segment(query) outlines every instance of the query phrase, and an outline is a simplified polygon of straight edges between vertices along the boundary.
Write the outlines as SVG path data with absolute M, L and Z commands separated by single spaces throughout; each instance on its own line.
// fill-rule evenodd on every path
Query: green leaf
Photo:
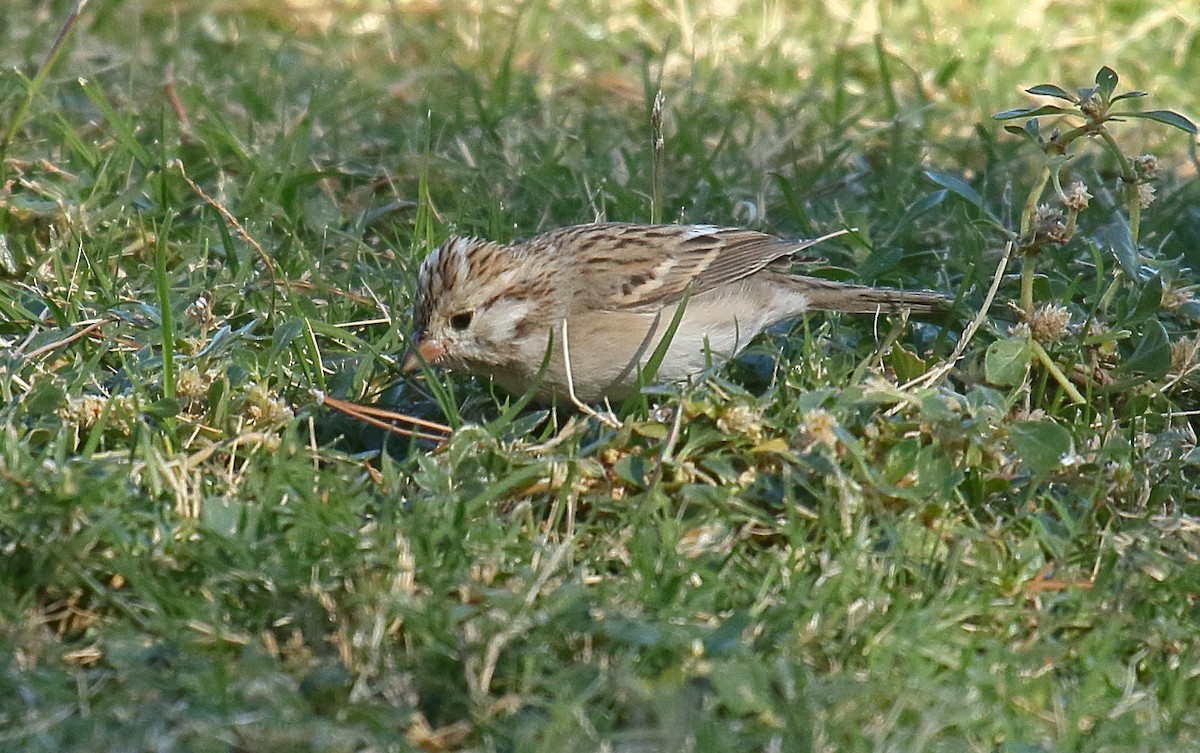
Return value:
M 1028 129 L 1020 126 L 1008 125 L 1004 126 L 1004 130 L 1029 140 L 1034 144 L 1040 147 L 1041 143 L 1040 139 L 1030 133 Z M 1033 123 L 1037 121 L 1029 121 Z
M 889 354 L 887 360 L 895 372 L 897 378 L 902 382 L 908 382 L 924 374 L 928 369 L 926 362 L 914 353 L 900 345 L 896 345 Z
M 166 419 L 173 418 L 178 415 L 182 409 L 180 404 L 176 398 L 162 398 L 144 407 L 143 412 L 148 416 L 160 419 Z
M 1022 123 L 1022 130 L 1040 146 L 1042 145 L 1043 141 L 1040 130 L 1040 121 L 1036 118 L 1031 118 Z
M 62 386 L 47 379 L 43 379 L 32 389 L 27 393 L 22 401 L 23 406 L 31 415 L 45 415 L 55 412 L 66 400 L 66 393 Z
M 1162 324 L 1157 320 L 1149 320 L 1144 332 L 1129 358 L 1123 361 L 1112 373 L 1120 375 L 1139 373 L 1151 380 L 1161 378 L 1170 370 L 1171 358 L 1169 338 Z
M 938 68 L 934 76 L 934 82 L 937 88 L 944 89 L 948 87 L 953 77 L 961 67 L 964 61 L 963 57 L 954 57 Z
M 891 241 L 918 217 L 938 206 L 943 202 L 948 194 L 947 190 L 938 190 L 915 201 L 907 208 L 904 214 L 893 228 L 881 246 L 890 246 Z M 871 275 L 860 269 L 859 276 L 869 279 Z M 876 274 L 887 270 L 875 269 Z M 876 252 L 880 251 L 877 247 Z
M 1096 74 L 1095 81 L 1098 90 L 1106 102 L 1110 100 L 1119 80 L 1118 74 L 1114 70 L 1104 65 Z
M 1043 115 L 1060 114 L 1067 114 L 1073 112 L 1073 110 L 1053 105 L 1044 105 L 1034 108 L 1017 108 L 1004 111 L 992 115 L 992 118 L 998 120 L 1008 120 L 1026 117 L 1035 117 Z
M 982 197 L 963 179 L 951 174 L 931 169 L 926 169 L 923 174 L 931 181 L 963 198 L 981 209 L 984 209 Z
M 272 345 L 270 351 L 270 357 L 272 361 L 278 358 L 284 349 L 288 348 L 295 339 L 303 334 L 305 322 L 302 318 L 288 318 L 275 328 L 272 334 Z
M 1033 87 L 1026 90 L 1029 94 L 1045 96 L 1050 96 L 1066 100 L 1075 103 L 1078 101 L 1077 97 L 1058 86 L 1053 84 L 1041 84 Z
M 211 529 L 225 536 L 233 536 L 237 534 L 247 502 L 229 496 L 221 495 L 205 503 L 201 509 L 201 521 Z
M 1012 337 L 995 341 L 988 348 L 985 355 L 985 378 L 993 384 L 1009 386 L 1019 384 L 1024 378 L 1031 356 L 1031 350 L 1028 339 L 1024 337 Z
M 884 242 L 876 245 L 869 256 L 857 268 L 857 275 L 860 279 L 871 280 L 894 269 L 904 259 L 904 249 L 891 243 L 897 234 L 903 230 L 903 225 L 898 224 Z M 909 218 L 907 212 L 905 216 L 901 218 L 901 223 L 908 224 Z M 944 190 L 935 193 L 947 194 Z
M 920 441 L 914 438 L 908 438 L 900 441 L 887 452 L 882 471 L 883 480 L 890 484 L 895 484 L 914 472 L 921 449 Z
M 683 295 L 676 307 L 667 328 L 648 359 L 638 370 L 638 384 L 642 387 L 653 384 L 655 376 L 675 336 L 689 301 L 691 293 L 690 287 L 685 290 Z M 645 400 L 644 395 L 636 394 L 628 398 L 622 403 L 621 413 L 626 416 L 632 411 L 634 407 Z
M 1161 307 L 1163 284 L 1160 276 L 1156 275 L 1143 285 L 1136 304 L 1132 312 L 1122 320 L 1122 324 L 1126 326 L 1144 320 L 1157 313 Z
M 150 169 L 154 163 L 151 157 L 138 141 L 135 134 L 135 128 L 131 120 L 121 116 L 108 100 L 100 86 L 89 80 L 81 78 L 79 82 L 82 89 L 88 98 L 110 125 L 114 137 L 141 165 L 145 169 Z
M 746 645 L 743 637 L 746 630 L 752 623 L 750 614 L 744 610 L 736 610 L 702 640 L 706 657 L 725 656 Z
M 1135 91 L 1126 92 L 1112 98 L 1111 102 L 1115 103 L 1116 102 L 1125 99 L 1132 99 L 1147 96 L 1147 92 L 1139 91 L 1135 90 Z
M 700 467 L 712 475 L 722 484 L 730 484 L 735 482 L 742 472 L 742 467 L 730 457 L 724 454 L 707 453 L 700 462 Z M 618 469 L 614 468 L 614 472 L 619 473 Z
M 647 620 L 623 617 L 609 617 L 603 621 L 601 626 L 603 633 L 616 642 L 633 647 L 647 648 L 661 645 L 666 637 L 662 628 L 658 625 Z
M 925 393 L 919 399 L 919 412 L 923 422 L 936 423 L 960 420 L 961 414 L 954 410 L 944 396 L 936 393 Z
M 616 476 L 632 486 L 642 488 L 646 485 L 649 469 L 646 459 L 640 455 L 625 455 L 614 464 L 613 471 Z
M 748 660 L 722 663 L 718 671 L 713 671 L 710 676 L 718 703 L 733 715 L 758 715 L 768 712 L 771 708 L 771 676 L 766 664 Z
M 465 504 L 464 509 L 479 509 L 501 498 L 506 494 L 512 491 L 523 487 L 539 477 L 545 477 L 548 473 L 544 465 L 535 463 L 512 471 L 486 487 L 479 492 Z
M 927 446 L 922 448 L 918 454 L 916 465 L 916 483 L 912 489 L 920 494 L 927 501 L 952 498 L 964 477 L 963 471 L 956 466 L 955 461 L 940 448 L 933 446 Z
M 1200 133 L 1197 127 L 1191 120 L 1180 114 L 1169 110 L 1151 110 L 1142 112 L 1129 112 L 1115 113 L 1122 117 L 1146 119 L 1166 124 L 1184 131 L 1193 135 Z
M 256 318 L 236 330 L 232 330 L 228 325 L 222 325 L 212 336 L 208 344 L 191 358 L 195 359 L 222 356 L 227 353 L 240 341 L 250 336 L 263 320 Z
M 1099 229 L 1094 235 L 1092 241 L 1100 248 L 1112 252 L 1124 272 L 1128 275 L 1136 279 L 1140 276 L 1141 268 L 1141 260 L 1136 248 L 1129 225 L 1122 217 L 1118 216 L 1117 220 Z
M 1051 421 L 1020 421 L 1011 425 L 1009 438 L 1011 446 L 1024 463 L 1037 473 L 1045 473 L 1059 468 L 1063 457 L 1072 451 L 1072 436 L 1067 429 Z

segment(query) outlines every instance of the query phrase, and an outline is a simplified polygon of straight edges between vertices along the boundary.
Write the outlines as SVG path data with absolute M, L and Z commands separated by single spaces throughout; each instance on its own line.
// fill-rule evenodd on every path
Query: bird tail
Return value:
M 907 310 L 917 313 L 931 313 L 945 309 L 951 300 L 948 296 L 934 291 L 906 291 L 890 288 L 871 287 L 806 276 L 791 276 L 794 285 L 798 283 L 806 295 L 811 309 L 852 313 L 874 313 Z

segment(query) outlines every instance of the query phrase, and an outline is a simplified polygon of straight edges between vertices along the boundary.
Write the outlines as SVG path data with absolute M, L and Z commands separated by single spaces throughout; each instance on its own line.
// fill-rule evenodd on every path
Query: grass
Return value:
M 1021 92 L 1032 85 L 1088 86 L 1105 64 L 1150 96 L 1132 105 L 1200 115 L 1194 82 L 1200 14 L 1189 4 L 970 4 L 942 0 L 902 4 L 674 3 L 296 3 L 88 4 L 52 66 L 39 71 L 71 7 L 15 2 L 0 30 L 0 119 L 10 131 L 0 186 L 0 748 L 27 751 L 723 750 L 1186 751 L 1200 745 L 1200 494 L 1197 490 L 1197 305 L 1191 290 L 1200 234 L 1194 136 L 1148 120 L 1108 124 L 1124 155 L 1157 155 L 1156 197 L 1132 228 L 1119 160 L 1096 139 L 1076 142 L 1062 182 L 1085 181 L 1093 197 L 1066 244 L 1021 232 L 1025 200 L 1049 161 L 990 115 L 1049 102 Z M 959 299 L 946 320 L 915 322 L 815 316 L 766 336 L 736 363 L 626 407 L 620 429 L 535 409 L 511 413 L 486 385 L 451 375 L 436 383 L 398 375 L 418 259 L 451 230 L 504 240 L 598 217 L 645 222 L 654 210 L 666 220 L 731 223 L 798 237 L 853 226 L 859 233 L 825 245 L 829 276 L 948 291 Z M 448 422 L 459 429 L 443 448 L 387 435 L 319 406 L 313 391 Z M 993 307 L 951 371 L 934 379 L 983 303 L 1008 239 L 1016 248 Z M 662 161 L 657 161 L 650 111 L 663 90 Z M 1023 330 L 1019 308 L 1042 310 Z

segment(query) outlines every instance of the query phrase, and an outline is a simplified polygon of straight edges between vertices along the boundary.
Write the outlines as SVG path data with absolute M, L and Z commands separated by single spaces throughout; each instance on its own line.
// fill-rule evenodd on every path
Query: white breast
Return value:
M 719 361 L 734 356 L 768 326 L 801 313 L 807 308 L 807 297 L 794 290 L 750 282 L 691 298 L 657 373 L 657 382 L 683 381 L 708 367 L 711 359 Z M 574 317 L 567 322 L 566 338 L 571 362 L 571 381 L 577 398 L 589 402 L 627 397 L 636 388 L 638 371 L 650 359 L 675 315 L 675 308 L 665 308 L 658 312 L 594 311 Z M 523 393 L 535 378 L 546 351 L 548 331 L 525 338 L 518 349 L 519 357 L 504 365 L 487 367 L 487 372 L 508 392 Z M 554 351 L 539 392 L 542 396 L 567 393 L 567 372 L 563 365 L 563 333 L 561 320 L 553 325 Z
M 682 320 L 659 371 L 660 381 L 680 381 L 707 367 L 708 357 L 731 358 L 766 328 L 780 321 L 798 315 L 807 309 L 808 301 L 804 294 L 793 291 L 774 291 L 769 295 L 757 285 L 742 285 L 724 290 L 721 295 L 701 296 L 689 301 Z M 664 325 L 658 335 L 666 334 Z

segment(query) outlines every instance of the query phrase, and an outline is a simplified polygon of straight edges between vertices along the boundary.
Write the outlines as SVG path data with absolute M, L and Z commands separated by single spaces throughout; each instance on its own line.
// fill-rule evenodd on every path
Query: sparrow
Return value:
M 678 316 L 676 328 L 653 378 L 660 383 L 685 381 L 720 359 L 733 357 L 766 328 L 814 309 L 865 314 L 898 311 L 931 312 L 950 300 L 938 292 L 871 287 L 788 273 L 788 268 L 806 249 L 841 232 L 810 240 L 788 240 L 755 231 L 706 225 L 661 225 L 597 223 L 554 229 L 522 243 L 502 244 L 476 238 L 452 236 L 427 256 L 419 267 L 410 346 L 401 366 L 408 373 L 427 363 L 488 377 L 506 391 L 517 396 L 531 390 L 540 402 L 568 396 L 575 404 L 624 399 L 637 391 L 646 379 L 641 373 Z

